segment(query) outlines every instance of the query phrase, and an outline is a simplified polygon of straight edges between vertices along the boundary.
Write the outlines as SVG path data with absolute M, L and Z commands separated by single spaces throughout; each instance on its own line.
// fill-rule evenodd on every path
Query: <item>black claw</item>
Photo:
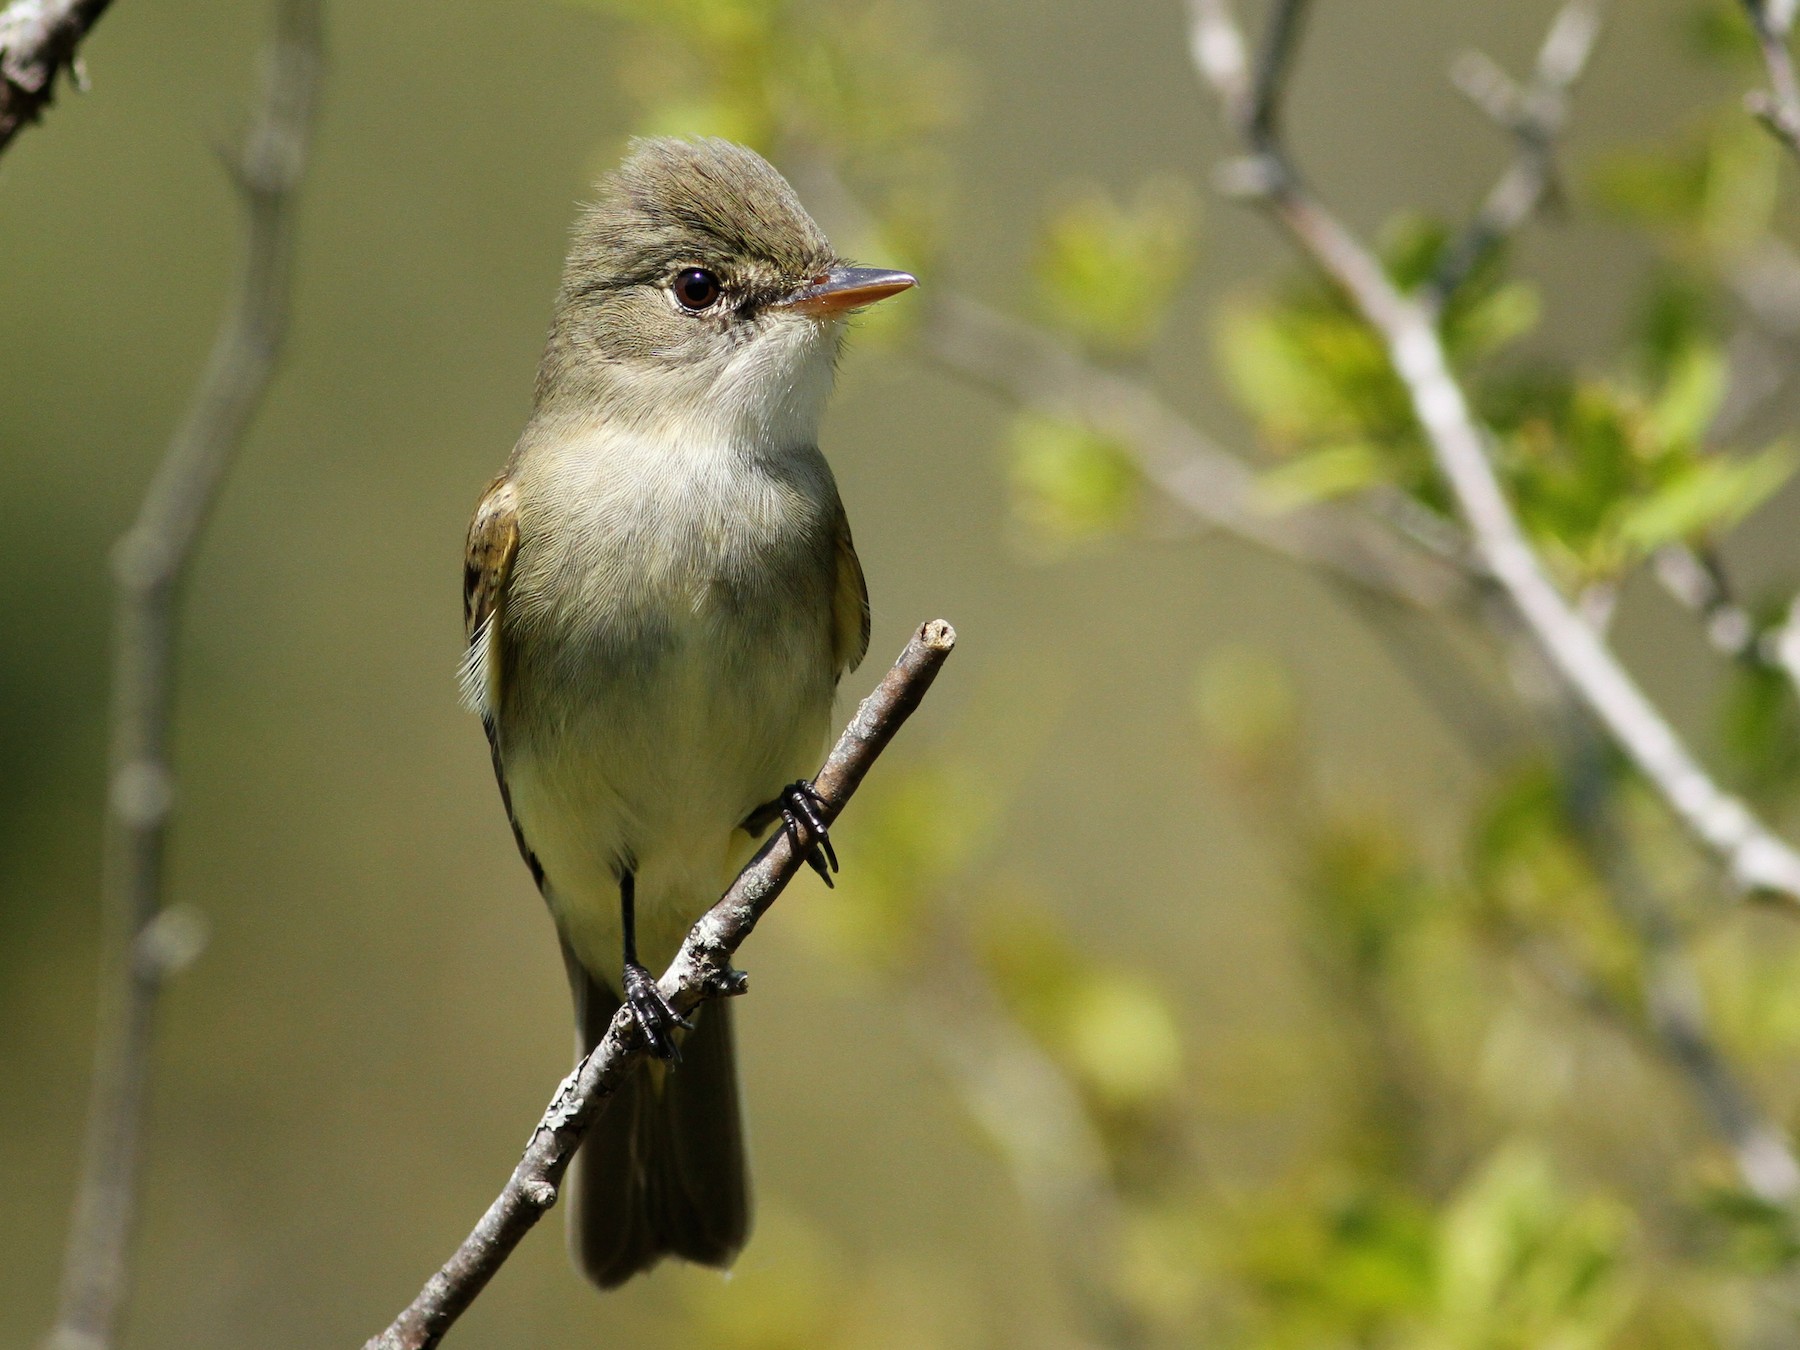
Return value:
M 800 818 L 791 810 L 784 807 L 781 813 L 786 833 L 797 849 L 801 851 L 802 858 L 819 876 L 828 888 L 834 888 L 834 884 L 824 851 L 810 823 L 803 834 Z
M 818 810 L 827 804 L 824 798 L 810 782 L 801 779 L 785 788 L 779 800 L 785 827 L 795 847 L 802 850 L 805 860 L 829 887 L 835 886 L 830 874 L 839 870 L 839 862 L 827 828 Z M 806 827 L 804 839 L 800 826 L 803 821 Z
M 807 784 L 796 784 L 796 799 L 816 843 L 815 848 L 822 851 L 833 873 L 839 870 L 839 863 L 828 831 L 814 806 L 814 798 L 822 805 L 824 800 Z
M 627 962 L 623 972 L 626 1001 L 644 1033 L 654 1056 L 679 1065 L 681 1053 L 672 1032 L 678 1027 L 691 1029 L 691 1023 L 680 1016 L 662 995 L 655 979 L 645 967 L 635 962 Z

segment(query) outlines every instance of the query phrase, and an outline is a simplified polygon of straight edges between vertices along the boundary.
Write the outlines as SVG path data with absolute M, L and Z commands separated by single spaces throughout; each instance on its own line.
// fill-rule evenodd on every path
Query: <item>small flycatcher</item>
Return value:
M 862 659 L 870 637 L 867 591 L 833 476 L 816 442 L 848 313 L 915 285 L 909 274 L 846 265 L 782 177 L 755 153 L 724 141 L 641 140 L 578 224 L 537 379 L 534 412 L 503 472 L 480 500 L 469 531 L 465 569 L 466 699 L 482 716 L 515 839 L 557 925 L 574 999 L 579 1054 L 595 1046 L 623 1001 L 630 1006 L 663 1063 L 645 1063 L 616 1093 L 584 1144 L 569 1184 L 571 1246 L 580 1269 L 606 1289 L 670 1256 L 725 1267 L 745 1243 L 752 1218 L 728 1003 L 710 1002 L 686 1030 L 657 991 L 655 977 L 767 827 L 783 819 L 826 881 L 836 861 L 803 777 L 821 749 L 838 679 Z

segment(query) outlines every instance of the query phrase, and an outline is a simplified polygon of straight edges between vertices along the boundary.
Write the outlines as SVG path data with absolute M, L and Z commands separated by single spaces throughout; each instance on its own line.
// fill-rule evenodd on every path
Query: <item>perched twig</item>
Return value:
M 1793 0 L 1742 0 L 1760 48 L 1770 84 L 1768 89 L 1752 91 L 1745 98 L 1745 107 L 1763 123 L 1790 152 L 1800 158 L 1800 83 L 1787 44 L 1793 25 L 1797 7 Z
M 580 1142 L 612 1092 L 649 1049 L 630 1008 L 622 1008 L 600 1043 L 559 1086 L 508 1182 L 466 1239 L 387 1330 L 367 1342 L 364 1350 L 419 1350 L 437 1345 L 530 1230 L 556 1202 L 558 1185 Z M 664 997 L 683 1015 L 708 998 L 743 993 L 747 977 L 731 968 L 729 960 L 804 861 L 787 832 L 778 830 L 740 873 L 721 899 L 695 924 L 659 984 Z M 952 626 L 940 620 L 922 625 L 875 691 L 865 699 L 812 782 L 823 800 L 820 813 L 826 825 L 833 823 L 874 762 L 924 696 L 955 643 Z
M 1521 88 L 1484 54 L 1467 53 L 1452 66 L 1452 79 L 1467 98 L 1517 139 L 1517 153 L 1462 233 L 1446 249 L 1438 269 L 1418 297 L 1429 309 L 1438 310 L 1488 255 L 1533 216 L 1552 191 L 1555 183 L 1554 145 L 1566 117 L 1569 91 L 1585 70 L 1601 28 L 1600 0 L 1568 0 L 1554 19 L 1538 55 L 1530 82 Z
M 1800 908 L 1800 854 L 1766 827 L 1743 802 L 1721 790 L 1599 637 L 1558 590 L 1522 528 L 1488 458 L 1486 439 L 1453 372 L 1429 311 L 1398 291 L 1369 250 L 1303 187 L 1277 140 L 1265 130 L 1274 120 L 1267 114 L 1245 116 L 1243 40 L 1225 0 L 1193 0 L 1194 48 L 1205 55 L 1199 64 L 1251 152 L 1250 169 L 1231 175 L 1240 184 L 1254 182 L 1265 205 L 1320 268 L 1336 282 L 1382 341 L 1438 466 L 1469 526 L 1476 552 L 1553 665 L 1689 830 L 1720 857 L 1737 884 Z M 1285 0 L 1277 9 L 1297 8 L 1301 0 Z
M 1238 457 L 1216 445 L 1139 383 L 1096 367 L 1040 331 L 966 299 L 952 296 L 938 299 L 928 306 L 918 341 L 923 358 L 1025 405 L 1064 413 L 1123 444 L 1148 480 L 1201 523 L 1307 565 L 1319 567 L 1363 589 L 1427 610 L 1447 609 L 1468 599 L 1469 587 L 1458 560 L 1396 541 L 1389 529 L 1349 509 L 1320 506 L 1286 511 L 1274 511 L 1259 499 L 1255 473 Z
M 77 52 L 80 43 L 110 4 L 111 0 L 15 0 L 0 13 L 0 152 L 4 150 L 21 128 L 37 120 L 54 98 L 56 78 L 67 69 L 80 88 L 84 82 Z
M 189 408 L 149 486 L 136 520 L 112 555 L 116 595 L 108 784 L 102 881 L 103 939 L 98 1037 L 83 1161 L 52 1344 L 58 1350 L 104 1350 L 114 1344 L 128 1285 L 127 1254 L 134 1216 L 153 1016 L 160 987 L 174 960 L 193 953 L 193 921 L 180 909 L 162 908 L 162 863 L 174 796 L 168 753 L 174 677 L 174 615 L 183 577 L 212 504 L 269 384 L 287 324 L 292 248 L 292 199 L 305 163 L 321 64 L 321 0 L 281 0 L 260 110 L 244 150 L 232 167 L 248 208 L 246 251 L 238 287 Z

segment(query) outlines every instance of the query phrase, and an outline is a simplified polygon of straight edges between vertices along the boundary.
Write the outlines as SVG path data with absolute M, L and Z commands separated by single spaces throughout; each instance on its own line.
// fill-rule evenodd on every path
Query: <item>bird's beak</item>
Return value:
M 817 276 L 779 306 L 784 309 L 816 318 L 833 318 L 892 296 L 916 285 L 916 278 L 908 273 L 883 269 L 855 267 L 840 267 Z

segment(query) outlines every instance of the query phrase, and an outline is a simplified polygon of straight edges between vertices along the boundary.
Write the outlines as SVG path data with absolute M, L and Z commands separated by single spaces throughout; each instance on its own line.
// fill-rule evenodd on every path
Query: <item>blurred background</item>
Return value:
M 1227 142 L 1191 69 L 1178 2 L 649 0 L 336 0 L 321 126 L 302 196 L 293 340 L 207 536 L 183 607 L 171 896 L 208 917 L 211 942 L 162 1007 L 130 1346 L 359 1345 L 408 1300 L 498 1190 L 569 1057 L 568 1003 L 551 926 L 510 841 L 478 725 L 456 705 L 459 564 L 467 514 L 522 426 L 571 219 L 634 132 L 720 132 L 756 143 L 788 170 L 843 252 L 920 272 L 922 288 L 855 334 L 825 431 L 874 597 L 871 661 L 844 685 L 846 712 L 922 619 L 948 617 L 962 636 L 955 660 L 835 834 L 845 867 L 835 894 L 803 876 L 742 954 L 756 993 L 738 1007 L 759 1225 L 733 1276 L 669 1267 L 602 1301 L 569 1268 L 556 1217 L 529 1238 L 452 1338 L 470 1346 L 1776 1346 L 1800 1334 L 1798 1174 L 1745 1172 L 1746 1127 L 1779 1153 L 1800 1095 L 1800 927 L 1740 901 L 1581 722 L 1548 708 L 1516 639 L 1475 612 L 1412 612 L 1196 523 L 1142 474 L 1133 450 L 1053 409 L 1024 408 L 953 368 L 927 319 L 951 296 L 980 301 L 1147 388 L 1263 473 L 1267 511 L 1318 501 L 1443 509 L 1369 342 L 1261 217 L 1209 191 Z M 31 1345 L 51 1321 L 91 1051 L 109 594 L 105 565 L 194 382 L 235 269 L 242 219 L 217 155 L 241 133 L 270 16 L 262 4 L 120 3 L 84 48 L 93 91 L 65 99 L 0 160 L 0 536 L 0 1243 L 0 1344 Z M 1486 414 L 1521 448 L 1511 480 L 1563 583 L 1607 612 L 1616 650 L 1723 779 L 1788 826 L 1798 747 L 1791 691 L 1755 661 L 1724 657 L 1652 575 L 1670 548 L 1723 566 L 1753 614 L 1787 600 L 1800 493 L 1784 488 L 1793 331 L 1745 300 L 1744 275 L 1789 236 L 1794 167 L 1737 103 L 1762 77 L 1732 6 L 1652 0 L 1616 7 L 1573 105 L 1554 208 L 1468 282 L 1459 350 Z M 1322 193 L 1414 276 L 1507 164 L 1512 146 L 1445 77 L 1466 48 L 1526 75 L 1555 5 L 1390 0 L 1317 6 L 1294 85 L 1290 137 Z

